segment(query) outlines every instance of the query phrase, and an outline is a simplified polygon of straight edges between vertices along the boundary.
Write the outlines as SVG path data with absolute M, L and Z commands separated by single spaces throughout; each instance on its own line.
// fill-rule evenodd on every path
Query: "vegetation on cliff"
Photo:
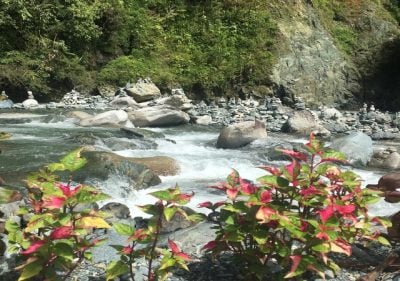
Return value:
M 129 81 L 134 82 L 137 78 L 148 76 L 161 87 L 182 86 L 186 91 L 202 97 L 236 92 L 242 86 L 268 85 L 270 72 L 274 62 L 284 50 L 276 20 L 279 15 L 276 9 L 295 9 L 294 2 L 250 0 L 197 1 L 181 0 L 99 0 L 95 1 L 75 0 L 40 1 L 36 0 L 0 0 L 0 88 L 5 89 L 16 101 L 24 99 L 27 87 L 32 90 L 42 98 L 54 99 L 74 87 L 81 91 L 89 91 L 102 84 L 123 85 Z M 399 20 L 399 0 L 376 1 L 338 0 L 314 0 L 309 2 L 321 14 L 321 19 L 345 53 L 353 56 L 363 38 L 363 34 L 357 24 L 358 14 L 366 2 L 378 5 L 381 17 L 391 21 Z

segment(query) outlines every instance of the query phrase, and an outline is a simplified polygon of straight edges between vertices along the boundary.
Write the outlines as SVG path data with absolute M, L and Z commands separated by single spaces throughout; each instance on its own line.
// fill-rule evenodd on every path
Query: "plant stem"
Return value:
M 152 264 L 153 262 L 155 249 L 157 244 L 161 227 L 162 222 L 162 218 L 164 207 L 164 205 L 160 201 L 159 210 L 160 211 L 157 219 L 156 230 L 154 234 L 154 239 L 150 252 L 150 257 L 148 265 L 148 272 L 147 276 L 148 280 L 152 280 L 151 278 L 152 268 Z
M 132 281 L 136 280 L 135 279 L 134 277 L 133 264 L 134 260 L 133 255 L 133 251 L 135 244 L 135 242 L 133 242 L 131 246 L 131 253 L 129 255 L 129 270 Z

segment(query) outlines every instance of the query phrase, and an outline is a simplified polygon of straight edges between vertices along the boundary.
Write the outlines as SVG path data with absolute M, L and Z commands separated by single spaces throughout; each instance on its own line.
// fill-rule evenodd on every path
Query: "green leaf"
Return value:
M 315 251 L 319 252 L 326 253 L 330 251 L 330 247 L 328 243 L 322 243 L 312 246 L 312 249 Z
M 127 273 L 129 270 L 129 266 L 121 261 L 112 261 L 108 266 L 106 270 L 106 280 L 112 280 L 123 274 Z
M 69 244 L 61 242 L 58 243 L 54 245 L 54 251 L 56 255 L 64 258 L 70 261 L 72 261 L 74 257 L 73 250 L 73 249 Z
M 344 153 L 337 151 L 329 149 L 328 149 L 324 151 L 321 157 L 322 159 L 322 161 L 346 161 L 346 156 Z
M 113 227 L 117 233 L 121 235 L 128 236 L 132 235 L 135 231 L 135 229 L 130 225 L 122 223 L 117 223 L 117 222 L 113 224 Z
M 156 198 L 161 200 L 170 201 L 174 198 L 174 194 L 168 189 L 169 190 L 162 190 L 149 193 L 151 195 Z
M 377 241 L 384 245 L 389 246 L 391 246 L 391 244 L 385 237 L 381 236 L 380 235 L 377 239 Z
M 111 197 L 104 193 L 100 191 L 93 187 L 88 186 L 84 186 L 77 192 L 75 196 L 77 203 L 92 203 L 110 198 Z
M 40 260 L 37 260 L 24 266 L 23 270 L 18 280 L 19 281 L 30 279 L 30 278 L 39 274 L 43 268 L 43 267 Z
M 286 187 L 289 185 L 289 181 L 283 177 L 270 175 L 266 175 L 258 178 L 257 181 L 268 186 L 279 187 Z
M 175 265 L 176 261 L 175 259 L 171 258 L 163 258 L 160 263 L 159 271 L 160 270 L 164 270 Z
M 7 220 L 5 226 L 5 230 L 6 228 L 7 232 L 12 233 L 19 231 L 20 231 L 20 226 L 15 222 L 11 220 Z
M 88 161 L 84 158 L 83 157 L 82 159 L 80 154 L 83 149 L 84 148 L 80 148 L 73 151 L 61 159 L 60 162 L 61 163 L 64 165 L 65 169 L 70 171 L 72 172 L 77 170 L 83 167 L 87 162 Z
M 167 221 L 170 221 L 178 210 L 178 208 L 176 207 L 166 207 L 163 212 L 164 214 L 164 216 Z
M 148 214 L 156 216 L 159 215 L 160 211 L 160 207 L 156 205 L 150 204 L 146 204 L 148 205 L 138 206 L 143 212 L 144 212 Z

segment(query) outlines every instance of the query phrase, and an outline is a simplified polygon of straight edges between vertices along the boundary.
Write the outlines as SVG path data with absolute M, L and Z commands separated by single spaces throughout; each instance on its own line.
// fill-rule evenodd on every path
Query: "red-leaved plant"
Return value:
M 138 259 L 143 257 L 147 262 L 147 272 L 146 276 L 148 281 L 161 281 L 166 279 L 170 273 L 172 268 L 179 267 L 188 270 L 186 263 L 190 260 L 190 257 L 180 249 L 174 241 L 168 239 L 168 249 L 159 248 L 158 245 L 163 224 L 171 220 L 177 213 L 189 220 L 194 221 L 203 220 L 198 214 L 188 215 L 181 207 L 189 202 L 193 195 L 182 193 L 177 186 L 174 188 L 149 193 L 159 200 L 154 204 L 145 205 L 140 207 L 144 212 L 151 215 L 147 227 L 136 229 L 130 225 L 116 222 L 113 226 L 118 234 L 128 237 L 128 246 L 115 245 L 111 246 L 117 250 L 120 256 L 120 260 L 112 262 L 108 267 L 106 272 L 107 280 L 112 280 L 117 277 L 124 274 L 129 273 L 132 280 L 135 280 L 135 274 L 133 264 Z M 154 266 L 155 262 L 157 262 L 157 266 Z
M 96 228 L 111 228 L 105 220 L 106 214 L 89 208 L 79 211 L 75 211 L 77 204 L 90 204 L 109 197 L 90 186 L 82 185 L 75 185 L 71 182 L 60 182 L 55 172 L 60 171 L 68 171 L 73 172 L 86 164 L 86 160 L 80 157 L 80 149 L 72 152 L 63 158 L 59 162 L 48 165 L 46 169 L 29 176 L 26 182 L 28 194 L 27 204 L 19 209 L 19 216 L 29 217 L 25 227 L 12 220 L 6 221 L 6 229 L 8 233 L 9 251 L 19 253 L 19 257 L 22 257 L 22 264 L 16 268 L 22 271 L 18 281 L 34 278 L 38 280 L 66 280 L 77 266 L 84 260 L 91 258 L 90 249 L 102 241 L 93 238 L 89 239 L 88 235 Z
M 334 252 L 351 255 L 351 243 L 358 241 L 371 241 L 376 240 L 384 244 L 389 245 L 387 240 L 371 228 L 375 224 L 389 225 L 389 222 L 380 218 L 369 216 L 367 206 L 379 200 L 379 192 L 361 188 L 361 183 L 358 175 L 337 165 L 346 161 L 344 154 L 325 148 L 321 142 L 311 135 L 304 152 L 281 150 L 282 153 L 290 157 L 290 163 L 280 168 L 266 166 L 261 168 L 267 171 L 268 175 L 258 178 L 258 185 L 241 178 L 236 170 L 227 177 L 227 182 L 215 187 L 226 192 L 228 199 L 222 203 L 203 202 L 200 206 L 211 210 L 216 220 L 216 238 L 205 245 L 204 249 L 216 255 L 225 252 L 230 252 L 241 261 L 241 265 L 249 280 L 263 280 L 267 273 L 271 277 L 271 264 L 276 263 L 282 270 L 274 279 L 291 278 L 302 275 L 307 272 L 314 272 L 325 278 L 324 272 L 329 269 L 335 272 L 340 268 L 329 258 L 328 253 Z

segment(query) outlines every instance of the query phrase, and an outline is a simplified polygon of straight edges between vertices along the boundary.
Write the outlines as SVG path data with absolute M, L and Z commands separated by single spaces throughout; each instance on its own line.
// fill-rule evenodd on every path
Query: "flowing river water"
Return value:
M 103 182 L 98 183 L 100 188 L 112 197 L 110 201 L 123 203 L 129 207 L 133 216 L 143 215 L 135 206 L 154 201 L 147 193 L 159 189 L 179 185 L 184 192 L 195 192 L 195 196 L 189 206 L 195 209 L 197 204 L 204 201 L 215 201 L 224 199 L 223 195 L 208 186 L 225 179 L 233 167 L 244 177 L 253 181 L 266 173 L 256 166 L 267 164 L 279 165 L 285 162 L 267 160 L 269 148 L 281 143 L 305 143 L 307 139 L 285 134 L 270 134 L 266 141 L 257 141 L 244 148 L 238 149 L 216 149 L 215 144 L 219 132 L 219 128 L 189 125 L 175 127 L 165 128 L 151 128 L 150 130 L 163 133 L 166 139 L 155 139 L 158 148 L 150 148 L 146 146 L 116 151 L 118 155 L 134 157 L 161 156 L 170 156 L 179 162 L 181 170 L 178 175 L 161 177 L 163 183 L 148 189 L 136 191 L 129 188 L 127 181 L 116 175 Z M 29 115 L 25 112 L 0 114 L 0 131 L 11 133 L 11 139 L 0 141 L 0 175 L 24 173 L 28 171 L 35 171 L 45 164 L 57 160 L 66 153 L 79 146 L 69 140 L 76 134 L 92 132 L 100 134 L 117 132 L 117 129 L 103 128 L 84 128 L 74 125 L 71 119 L 66 118 L 64 112 L 51 112 L 45 111 Z M 390 204 L 382 200 L 369 209 L 375 215 L 390 215 L 400 208 L 400 203 Z M 356 169 L 357 173 L 363 178 L 364 184 L 375 183 L 384 172 Z M 107 150 L 107 146 L 100 141 L 95 145 Z

